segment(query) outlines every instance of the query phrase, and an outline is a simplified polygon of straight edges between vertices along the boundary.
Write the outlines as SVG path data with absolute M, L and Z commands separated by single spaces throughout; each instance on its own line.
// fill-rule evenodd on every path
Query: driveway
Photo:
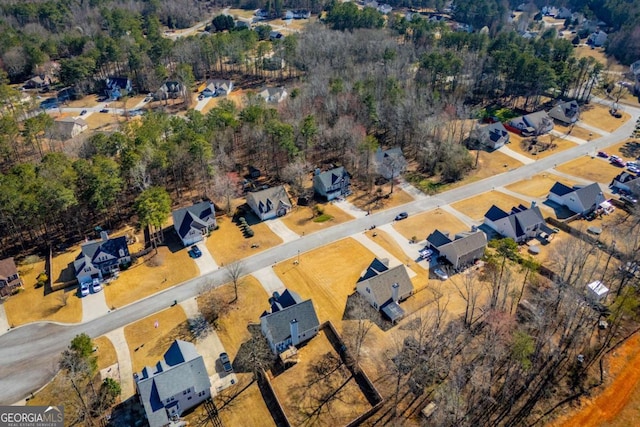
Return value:
M 194 108 L 197 111 L 202 111 L 202 110 L 208 103 L 212 98 L 210 97 L 204 97 L 203 99 L 199 100 Z
M 116 352 L 121 383 L 121 396 L 122 402 L 135 394 L 135 387 L 133 377 L 132 363 L 129 348 L 124 333 L 124 328 L 120 327 L 106 334 L 106 336 L 112 343 Z
M 455 209 L 449 205 L 441 205 L 441 209 L 453 215 L 461 221 L 465 223 L 470 228 L 474 226 L 478 226 L 482 224 L 482 221 L 477 221 L 461 212 Z
M 514 158 L 514 159 L 519 161 L 526 165 L 528 164 L 535 163 L 536 160 L 530 158 L 521 154 L 516 152 L 505 145 L 504 145 L 497 150 L 508 156 Z
M 275 292 L 283 293 L 286 288 L 284 284 L 277 275 L 274 271 L 272 266 L 268 266 L 252 273 L 252 274 L 261 284 L 270 297 Z
M 384 224 L 378 228 L 384 231 L 392 237 L 397 244 L 401 247 L 407 258 L 407 264 L 411 263 L 415 263 L 427 269 L 430 265 L 419 256 L 419 249 L 423 246 L 418 243 L 409 243 L 409 240 L 407 239 L 394 228 L 392 224 Z
M 109 312 L 110 310 L 106 303 L 104 289 L 96 293 L 91 292 L 90 294 L 81 298 L 82 304 L 82 323 L 88 322 L 103 316 Z M 107 285 L 103 283 L 103 287 Z
M 412 196 L 415 200 L 419 200 L 427 198 L 428 196 L 402 178 L 400 178 L 397 187 L 403 190 Z
M 294 232 L 285 225 L 279 218 L 264 221 L 267 226 L 286 243 L 300 238 L 300 235 Z
M 201 276 L 211 272 L 219 269 L 219 267 L 210 253 L 204 241 L 200 241 L 197 245 L 200 250 L 202 254 L 199 258 L 193 258 L 200 272 Z
M 356 240 L 364 246 L 374 254 L 376 258 L 381 260 L 385 258 L 389 260 L 389 269 L 405 263 L 399 260 L 386 250 L 364 234 L 363 233 L 359 233 L 350 237 Z M 412 270 L 407 268 L 408 277 L 413 277 L 417 274 Z M 416 258 L 409 260 L 402 260 L 405 261 L 412 261 Z
M 6 313 L 4 306 L 4 304 L 0 303 L 0 335 L 1 335 L 7 332 L 10 328 L 10 326 L 7 318 Z
M 345 200 L 337 201 L 337 200 L 332 202 L 335 206 L 341 209 L 352 216 L 356 218 L 361 218 L 367 216 L 367 212 L 355 206 L 351 203 Z

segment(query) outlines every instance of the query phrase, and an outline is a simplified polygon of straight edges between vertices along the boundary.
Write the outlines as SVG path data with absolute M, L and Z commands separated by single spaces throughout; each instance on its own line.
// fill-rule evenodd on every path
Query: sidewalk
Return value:
M 610 135 L 611 133 L 596 127 L 589 125 L 582 121 L 580 121 L 575 124 L 578 126 L 603 136 Z
M 403 190 L 412 196 L 415 200 L 419 200 L 427 198 L 428 196 L 402 178 L 399 178 L 399 183 L 397 187 Z
M 553 130 L 549 133 L 551 134 L 562 139 L 564 139 L 577 144 L 580 145 L 587 143 L 588 141 L 585 140 L 580 138 L 574 137 L 565 133 L 558 132 L 558 131 Z

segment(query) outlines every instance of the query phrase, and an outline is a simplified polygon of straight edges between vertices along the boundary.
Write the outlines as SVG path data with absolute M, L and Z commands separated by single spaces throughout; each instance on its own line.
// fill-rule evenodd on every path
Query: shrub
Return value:
M 245 233 L 247 237 L 252 237 L 254 236 L 254 232 L 251 228 L 247 229 Z

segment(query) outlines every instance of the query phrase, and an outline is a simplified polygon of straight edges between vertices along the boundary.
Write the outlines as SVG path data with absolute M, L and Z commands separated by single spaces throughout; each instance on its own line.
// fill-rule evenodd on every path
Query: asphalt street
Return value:
M 22 326 L 0 336 L 0 404 L 11 404 L 20 400 L 47 383 L 55 373 L 58 356 L 74 336 L 83 332 L 96 337 L 167 308 L 175 301 L 182 301 L 197 295 L 210 286 L 217 286 L 227 281 L 225 269 L 219 269 L 124 307 L 119 307 L 103 316 L 82 324 L 64 325 L 42 322 Z M 414 214 L 477 195 L 491 189 L 524 179 L 578 157 L 588 155 L 629 137 L 640 114 L 640 108 L 625 107 L 625 111 L 633 116 L 630 120 L 613 133 L 523 166 L 443 193 L 334 226 L 328 229 L 298 238 L 246 258 L 243 262 L 247 274 L 335 241 L 376 226 L 391 222 L 397 214 L 403 211 Z

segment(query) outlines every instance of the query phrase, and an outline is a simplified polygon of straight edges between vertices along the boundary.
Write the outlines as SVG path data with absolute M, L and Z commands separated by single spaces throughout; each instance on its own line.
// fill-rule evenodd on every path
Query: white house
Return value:
M 522 243 L 537 236 L 540 231 L 546 231 L 546 224 L 543 216 L 539 208 L 533 202 L 530 208 L 521 205 L 512 208 L 510 212 L 506 212 L 494 205 L 488 210 L 484 217 L 484 224 L 492 229 L 502 236 L 512 238 L 518 243 Z
M 172 212 L 174 227 L 184 246 L 189 246 L 203 240 L 204 236 L 210 231 L 216 228 L 215 207 L 210 201 L 204 201 L 193 205 L 176 210 Z
M 267 103 L 279 103 L 284 101 L 288 97 L 288 93 L 284 87 L 280 87 L 276 88 L 272 87 L 268 87 L 259 92 L 258 96 L 262 97 Z
M 549 117 L 558 121 L 566 125 L 570 125 L 576 123 L 579 118 L 579 107 L 577 101 L 573 100 L 572 101 L 561 103 L 552 108 L 548 113 Z
M 211 382 L 202 356 L 198 354 L 195 346 L 191 343 L 176 339 L 161 359 L 154 367 L 145 367 L 140 374 L 133 374 L 139 399 L 145 411 L 146 417 L 150 427 L 159 427 L 168 426 L 172 418 L 179 417 L 186 411 L 198 405 L 211 397 Z
M 568 209 L 577 214 L 588 214 L 597 208 L 605 199 L 602 191 L 598 183 L 593 183 L 583 187 L 571 188 L 557 181 L 549 191 L 548 199 L 562 206 L 566 206 Z
M 231 80 L 213 80 L 208 83 L 206 87 L 201 94 L 205 97 L 225 96 L 229 94 L 233 89 L 234 85 Z
M 284 186 L 278 186 L 247 194 L 247 203 L 262 221 L 277 217 L 284 216 L 293 207 Z
M 89 242 L 81 245 L 81 252 L 74 262 L 74 266 L 75 274 L 79 284 L 90 283 L 95 279 L 102 281 L 104 277 L 120 270 L 120 265 L 132 263 L 125 235 L 114 238 L 109 238 L 107 232 L 103 231 L 101 234 L 101 239 Z
M 385 178 L 388 179 L 396 178 L 405 172 L 407 166 L 407 162 L 400 147 L 394 147 L 383 151 L 380 147 L 375 154 L 375 162 L 378 168 L 378 173 Z
M 80 118 L 68 117 L 57 119 L 54 122 L 54 126 L 53 133 L 58 139 L 63 140 L 71 139 L 88 130 L 88 124 L 84 120 Z

